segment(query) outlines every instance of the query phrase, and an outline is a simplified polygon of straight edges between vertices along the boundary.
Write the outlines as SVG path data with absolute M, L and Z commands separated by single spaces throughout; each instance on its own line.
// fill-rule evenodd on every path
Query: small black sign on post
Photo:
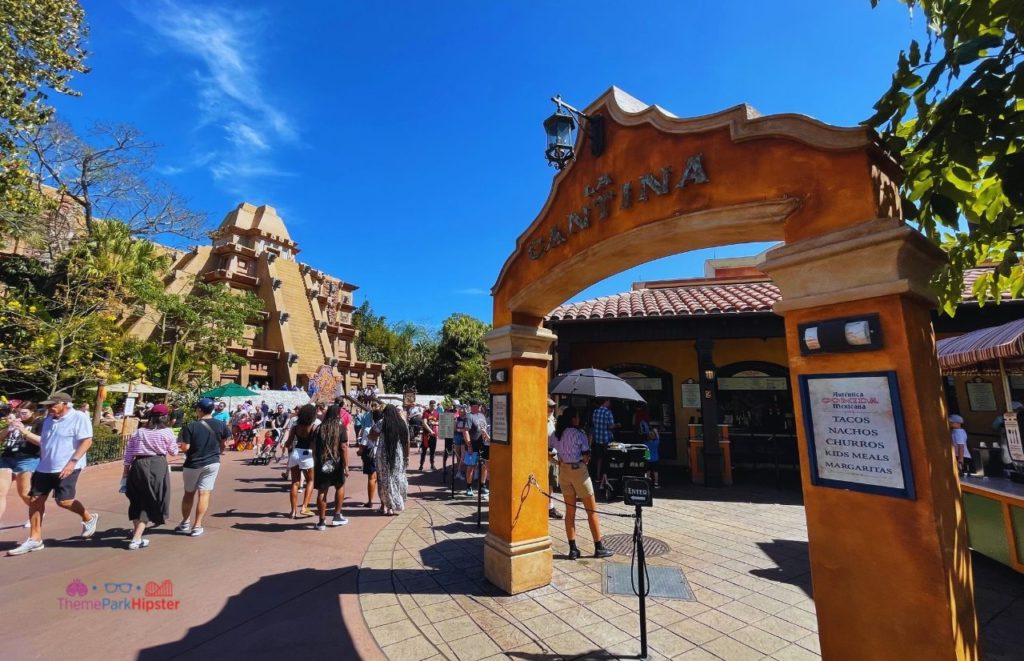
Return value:
M 641 647 L 639 659 L 648 659 L 646 609 L 646 598 L 648 590 L 646 583 L 646 566 L 643 542 L 643 534 L 642 515 L 643 507 L 649 507 L 653 505 L 653 499 L 651 483 L 647 478 L 628 477 L 623 480 L 624 504 L 636 506 L 633 546 L 636 557 L 637 585 L 637 594 L 639 601 L 640 639 Z

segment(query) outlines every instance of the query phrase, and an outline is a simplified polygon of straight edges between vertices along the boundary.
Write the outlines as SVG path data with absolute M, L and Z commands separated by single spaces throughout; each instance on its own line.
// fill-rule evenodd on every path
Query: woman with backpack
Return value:
M 339 406 L 335 404 L 328 408 L 321 423 L 314 432 L 314 461 L 313 484 L 317 490 L 317 509 L 319 518 L 314 528 L 322 532 L 326 527 L 325 519 L 328 494 L 331 488 L 335 489 L 334 513 L 331 524 L 332 527 L 346 525 L 349 521 L 341 515 L 344 498 L 344 486 L 348 471 L 348 440 L 347 427 L 341 419 Z

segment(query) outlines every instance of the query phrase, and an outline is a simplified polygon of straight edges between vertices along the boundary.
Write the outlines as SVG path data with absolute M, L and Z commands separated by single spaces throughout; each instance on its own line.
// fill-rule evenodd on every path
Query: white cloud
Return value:
M 224 182 L 237 178 L 292 176 L 270 163 L 270 156 L 274 146 L 298 142 L 298 135 L 291 121 L 264 91 L 263 77 L 256 56 L 260 51 L 256 45 L 263 43 L 261 17 L 251 12 L 197 4 L 184 7 L 173 0 L 165 0 L 154 4 L 137 5 L 136 12 L 139 18 L 167 40 L 171 47 L 198 62 L 201 66 L 194 75 L 199 113 L 198 128 L 216 127 L 220 136 L 215 145 L 203 144 L 204 158 L 193 161 L 198 167 L 207 166 L 214 179 Z
M 489 295 L 490 291 L 486 289 L 480 288 L 465 288 L 456 290 L 453 293 L 460 295 L 476 296 L 485 295 Z

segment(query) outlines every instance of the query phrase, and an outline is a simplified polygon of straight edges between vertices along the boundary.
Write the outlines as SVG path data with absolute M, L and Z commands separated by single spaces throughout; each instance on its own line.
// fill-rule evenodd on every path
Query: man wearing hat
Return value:
M 948 421 L 951 429 L 951 434 L 954 451 L 958 468 L 961 475 L 973 474 L 973 466 L 971 460 L 971 456 L 967 444 L 968 437 L 966 432 L 962 427 L 964 421 L 963 417 L 957 414 L 949 415 Z
M 225 424 L 212 416 L 216 404 L 210 398 L 202 398 L 194 405 L 197 419 L 182 428 L 178 439 L 179 447 L 185 454 L 183 469 L 184 494 L 181 505 L 182 520 L 175 530 L 181 534 L 198 537 L 204 534 L 203 521 L 209 506 L 211 495 L 220 469 L 220 456 L 231 433 Z M 194 504 L 196 514 L 194 523 L 191 518 Z
M 490 440 L 488 429 L 487 419 L 481 411 L 481 404 L 480 400 L 472 399 L 470 403 L 470 413 L 466 415 L 463 441 L 468 447 L 467 452 L 475 453 L 480 471 L 480 481 L 482 498 L 489 497 L 487 465 Z M 466 466 L 467 496 L 473 496 L 473 478 L 476 465 L 474 464 Z
M 48 414 L 38 435 L 32 433 L 18 419 L 12 423 L 29 441 L 40 446 L 40 462 L 33 475 L 29 494 L 30 536 L 25 542 L 7 552 L 11 557 L 44 549 L 42 534 L 42 522 L 46 499 L 52 493 L 59 506 L 81 517 L 83 529 L 81 537 L 90 538 L 95 533 L 98 521 L 98 514 L 92 514 L 75 498 L 77 480 L 86 463 L 86 454 L 92 443 L 93 430 L 91 421 L 88 415 L 74 409 L 71 396 L 65 392 L 57 392 L 41 404 L 47 406 Z

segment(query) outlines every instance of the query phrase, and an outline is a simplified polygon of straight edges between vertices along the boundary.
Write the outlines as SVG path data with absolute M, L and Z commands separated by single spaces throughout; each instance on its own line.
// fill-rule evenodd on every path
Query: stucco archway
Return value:
M 810 407 L 795 398 L 813 577 L 822 647 L 825 657 L 876 658 L 976 658 L 977 639 L 966 532 L 948 442 L 943 417 L 941 388 L 928 311 L 933 302 L 927 283 L 943 254 L 899 219 L 896 182 L 900 170 L 866 128 L 836 128 L 799 115 L 760 116 L 746 105 L 699 118 L 681 119 L 611 88 L 584 111 L 604 117 L 606 148 L 601 157 L 592 156 L 581 134 L 577 160 L 556 177 L 545 206 L 517 241 L 494 286 L 494 330 L 487 336 L 492 368 L 506 372 L 506 380 L 491 385 L 494 396 L 507 395 L 509 443 L 492 445 L 490 523 L 484 554 L 488 579 L 513 594 L 549 583 L 552 564 L 545 499 L 529 488 L 531 477 L 546 485 L 546 398 L 552 334 L 540 325 L 548 312 L 587 286 L 631 266 L 684 251 L 739 242 L 784 240 L 764 265 L 784 295 L 776 310 L 785 316 L 791 378 L 882 374 L 891 387 L 903 438 L 904 488 L 901 498 L 825 484 L 811 468 L 804 417 L 811 423 Z M 857 354 L 800 355 L 799 326 L 848 315 L 876 315 L 884 345 Z

